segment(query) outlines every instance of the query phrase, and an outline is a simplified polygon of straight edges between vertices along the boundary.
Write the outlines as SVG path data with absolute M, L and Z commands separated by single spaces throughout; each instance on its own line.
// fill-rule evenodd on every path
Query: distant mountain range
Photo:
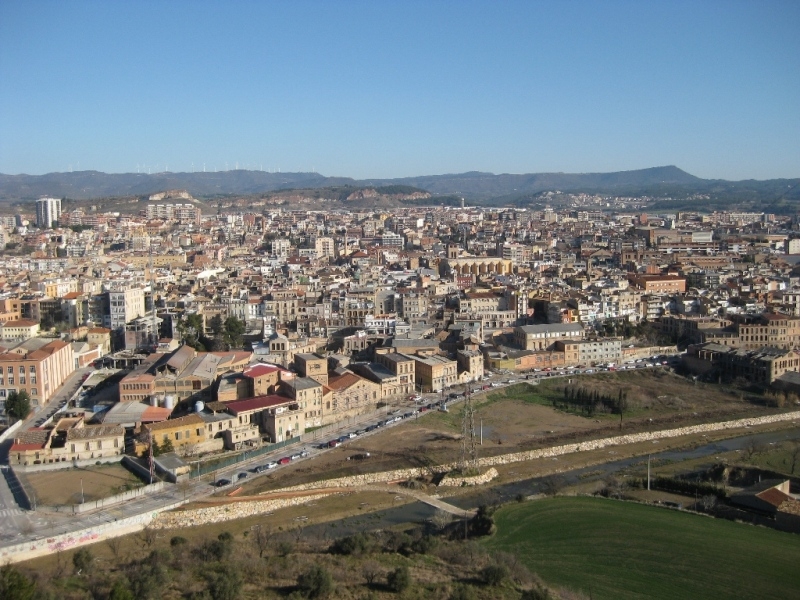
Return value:
M 358 180 L 342 177 L 328 177 L 315 173 L 272 173 L 260 171 L 238 170 L 220 172 L 166 173 L 147 174 L 137 173 L 110 174 L 94 171 L 86 171 L 37 175 L 0 175 L 0 201 L 14 204 L 46 196 L 84 200 L 115 197 L 140 197 L 170 189 L 186 189 L 196 198 L 206 199 L 263 194 L 280 190 L 330 188 L 364 188 L 380 186 L 408 186 L 425 190 L 436 196 L 460 196 L 470 202 L 491 205 L 527 205 L 535 202 L 536 195 L 546 191 L 579 192 L 621 195 L 649 195 L 658 198 L 669 198 L 668 205 L 697 194 L 707 194 L 712 203 L 745 205 L 757 203 L 781 212 L 800 202 L 800 179 L 730 181 L 700 179 L 672 165 L 638 170 L 604 173 L 562 173 L 496 174 L 479 172 L 387 179 Z

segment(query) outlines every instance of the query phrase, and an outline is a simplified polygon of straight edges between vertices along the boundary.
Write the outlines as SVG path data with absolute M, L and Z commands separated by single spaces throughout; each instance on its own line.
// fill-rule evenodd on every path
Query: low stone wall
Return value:
M 730 429 L 736 429 L 778 422 L 800 420 L 800 411 L 698 425 L 659 431 L 628 434 L 515 453 L 479 458 L 477 467 L 488 467 L 545 458 L 550 458 L 572 453 L 596 450 L 611 446 L 617 446 Z M 412 468 L 383 472 L 363 474 L 307 483 L 262 493 L 290 492 L 332 487 L 355 487 L 372 484 L 407 480 L 435 473 L 446 473 L 458 468 L 457 462 L 424 468 Z
M 411 468 L 382 472 L 368 473 L 296 485 L 278 490 L 263 492 L 258 495 L 268 495 L 277 492 L 292 492 L 334 487 L 353 487 L 397 481 L 403 481 L 429 475 L 433 472 L 442 472 L 451 469 L 443 467 L 432 467 L 431 469 L 425 468 Z
M 497 471 L 493 466 L 484 473 L 476 476 L 468 477 L 463 477 L 449 474 L 444 477 L 438 485 L 441 487 L 455 487 L 481 485 L 485 484 L 491 481 L 499 475 Z
M 62 461 L 58 462 L 28 465 L 11 465 L 12 469 L 27 473 L 31 473 L 43 471 L 64 470 L 76 467 L 88 467 L 120 463 L 126 456 L 122 454 L 105 457 L 71 461 Z
M 571 453 L 595 450 L 611 446 L 618 446 L 650 441 L 725 430 L 743 428 L 760 425 L 787 421 L 800 420 L 800 412 L 795 412 L 741 419 L 730 421 L 711 423 L 659 431 L 629 434 L 534 450 L 529 451 L 482 458 L 478 460 L 479 466 L 487 466 L 508 464 L 541 458 L 549 458 Z
M 254 516 L 287 507 L 301 505 L 320 498 L 331 495 L 335 492 L 322 492 L 316 495 L 299 497 L 247 502 L 235 502 L 204 508 L 159 514 L 150 526 L 156 529 L 170 529 L 199 526 Z

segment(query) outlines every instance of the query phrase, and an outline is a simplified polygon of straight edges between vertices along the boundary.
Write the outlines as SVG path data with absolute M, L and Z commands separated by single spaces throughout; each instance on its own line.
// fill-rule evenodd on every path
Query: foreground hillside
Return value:
M 484 544 L 491 551 L 513 552 L 530 570 L 538 573 L 547 583 L 570 587 L 582 591 L 595 599 L 656 598 L 670 599 L 767 598 L 792 597 L 796 595 L 797 579 L 796 565 L 800 550 L 800 536 L 742 524 L 637 504 L 594 498 L 558 498 L 506 506 L 494 514 L 499 532 Z

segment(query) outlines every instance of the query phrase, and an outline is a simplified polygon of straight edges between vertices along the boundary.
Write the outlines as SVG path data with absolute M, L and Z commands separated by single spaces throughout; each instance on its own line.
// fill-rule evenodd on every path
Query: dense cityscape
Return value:
M 634 2 L 507 0 L 501 3 L 261 1 L 47 2 L 1 1 L 0 14 L 0 600 L 694 600 L 791 598 L 797 595 L 800 519 L 800 121 L 800 3 L 791 0 Z

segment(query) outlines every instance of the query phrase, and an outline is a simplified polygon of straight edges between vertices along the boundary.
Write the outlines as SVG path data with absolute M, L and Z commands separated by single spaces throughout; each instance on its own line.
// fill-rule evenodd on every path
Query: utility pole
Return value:
M 462 443 L 460 467 L 463 475 L 469 469 L 477 466 L 477 458 L 476 435 L 474 424 L 474 408 L 469 390 L 465 388 L 465 396 L 462 423 Z
M 647 472 L 647 490 L 650 491 L 651 487 L 651 455 L 648 455 Z
M 84 489 L 83 490 L 82 477 L 80 480 L 81 491 L 81 495 L 82 499 L 81 504 L 84 504 L 85 502 Z

